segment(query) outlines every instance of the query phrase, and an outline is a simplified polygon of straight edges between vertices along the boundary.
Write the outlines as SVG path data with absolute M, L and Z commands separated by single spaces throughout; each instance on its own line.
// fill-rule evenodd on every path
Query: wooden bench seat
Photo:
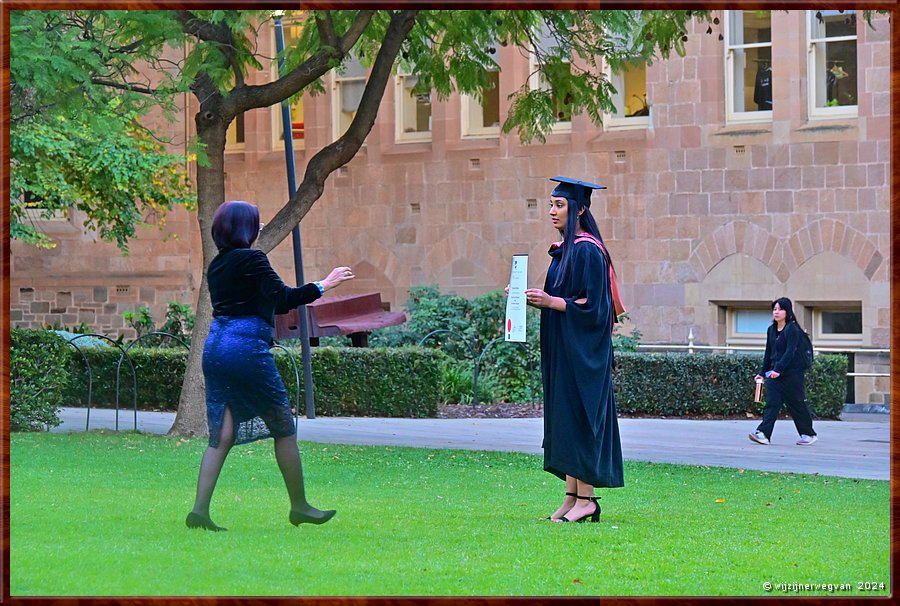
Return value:
M 323 297 L 305 307 L 309 323 L 310 345 L 318 345 L 319 337 L 348 335 L 353 346 L 364 347 L 368 345 L 368 332 L 375 329 L 401 324 L 406 321 L 405 313 L 385 311 L 378 292 L 364 294 Z M 276 315 L 275 339 L 300 338 L 299 316 L 296 309 L 287 313 Z

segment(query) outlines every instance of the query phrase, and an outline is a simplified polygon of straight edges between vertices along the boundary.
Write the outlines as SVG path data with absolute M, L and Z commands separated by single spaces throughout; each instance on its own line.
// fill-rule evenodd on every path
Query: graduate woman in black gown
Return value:
M 217 531 L 226 530 L 211 521 L 209 510 L 211 498 L 224 461 L 232 446 L 270 437 L 274 438 L 275 456 L 289 495 L 290 503 L 289 521 L 296 526 L 302 523 L 323 524 L 335 514 L 334 510 L 320 510 L 310 505 L 306 499 L 295 426 L 285 388 L 270 351 L 275 313 L 281 313 L 316 300 L 326 291 L 355 276 L 349 267 L 336 267 L 325 279 L 296 288 L 286 286 L 271 266 L 265 253 L 251 247 L 260 231 L 259 212 L 255 205 L 240 200 L 222 203 L 215 213 L 212 225 L 212 236 L 219 251 L 206 271 L 214 315 L 203 353 L 203 368 L 206 390 L 209 443 L 201 461 L 195 503 L 186 520 L 187 527 Z
M 544 397 L 544 469 L 565 481 L 565 497 L 562 504 L 549 518 L 556 522 L 598 521 L 601 511 L 594 488 L 623 487 L 623 464 L 612 380 L 613 355 L 612 331 L 620 302 L 611 261 L 589 208 L 591 191 L 604 187 L 562 177 L 550 179 L 560 183 L 551 194 L 549 215 L 552 223 L 562 236 L 562 241 L 551 246 L 549 253 L 552 259 L 543 290 L 530 288 L 525 291 L 527 303 L 541 309 L 540 341 Z

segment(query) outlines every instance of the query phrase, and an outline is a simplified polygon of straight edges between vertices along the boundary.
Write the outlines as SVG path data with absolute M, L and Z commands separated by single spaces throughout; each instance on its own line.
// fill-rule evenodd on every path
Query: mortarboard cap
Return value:
M 590 207 L 591 199 L 590 201 L 591 192 L 596 189 L 606 189 L 606 186 L 596 184 L 561 176 L 551 177 L 550 180 L 559 183 L 552 192 L 551 195 L 559 197 L 564 197 L 578 202 L 585 207 Z

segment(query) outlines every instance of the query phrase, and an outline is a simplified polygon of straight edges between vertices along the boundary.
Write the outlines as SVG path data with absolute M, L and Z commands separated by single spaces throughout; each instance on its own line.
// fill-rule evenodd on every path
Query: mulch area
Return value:
M 543 408 L 542 404 L 533 405 L 529 404 L 505 403 L 498 403 L 494 404 L 481 404 L 474 406 L 465 404 L 445 405 L 439 407 L 436 418 L 530 418 L 543 417 Z M 670 417 L 650 415 L 619 415 L 620 418 L 671 418 L 701 420 L 740 420 L 757 419 L 761 417 L 745 414 L 739 415 L 714 415 L 710 414 L 691 416 Z

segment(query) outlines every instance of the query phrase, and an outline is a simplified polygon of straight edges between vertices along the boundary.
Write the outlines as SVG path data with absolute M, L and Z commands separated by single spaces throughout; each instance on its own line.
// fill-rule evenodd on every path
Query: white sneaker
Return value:
M 799 440 L 795 443 L 798 445 L 810 445 L 816 442 L 818 438 L 816 435 L 811 436 L 805 435 L 801 435 Z
M 757 430 L 756 432 L 750 433 L 748 437 L 753 441 L 760 444 L 765 445 L 771 444 L 770 442 L 763 432 Z

